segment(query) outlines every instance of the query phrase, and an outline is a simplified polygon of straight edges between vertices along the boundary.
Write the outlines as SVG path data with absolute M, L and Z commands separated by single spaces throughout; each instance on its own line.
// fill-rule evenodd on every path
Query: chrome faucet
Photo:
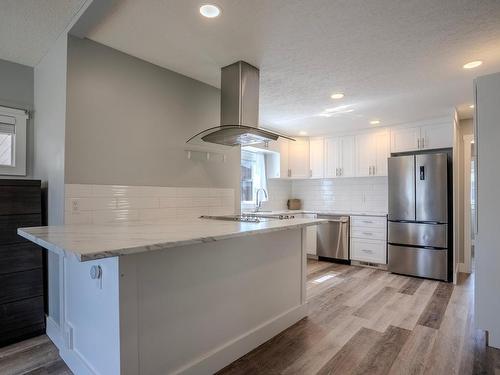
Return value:
M 259 188 L 256 193 L 256 203 L 255 212 L 258 212 L 261 208 L 262 204 L 262 200 L 259 199 L 259 193 L 262 191 L 264 194 L 266 200 L 268 197 L 268 195 L 267 191 L 263 188 Z

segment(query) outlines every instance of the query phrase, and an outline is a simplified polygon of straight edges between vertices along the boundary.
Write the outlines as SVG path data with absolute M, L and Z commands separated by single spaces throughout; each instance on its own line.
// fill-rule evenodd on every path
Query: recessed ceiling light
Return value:
M 472 61 L 465 64 L 463 66 L 464 69 L 472 69 L 480 66 L 481 64 L 482 66 L 482 61 L 478 60 L 476 61 Z
M 305 131 L 300 131 L 299 134 L 301 136 L 306 136 L 307 134 L 307 132 Z
M 344 96 L 344 93 L 335 93 L 331 95 L 331 98 L 334 99 L 340 99 L 344 98 L 345 94 Z
M 380 121 L 378 120 L 374 120 L 370 121 L 371 126 L 372 125 L 375 125 L 380 124 Z
M 201 15 L 208 18 L 214 18 L 219 16 L 221 12 L 220 8 L 217 6 L 213 4 L 206 4 L 201 6 L 200 6 L 199 10 Z
M 473 104 L 469 105 L 470 110 L 471 109 L 474 109 L 476 107 L 474 106 L 476 105 Z

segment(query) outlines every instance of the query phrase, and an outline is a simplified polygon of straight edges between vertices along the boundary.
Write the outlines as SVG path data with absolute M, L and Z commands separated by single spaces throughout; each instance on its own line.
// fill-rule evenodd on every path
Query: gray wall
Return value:
M 0 106 L 4 106 L 9 107 L 32 110 L 34 106 L 34 71 L 32 67 L 18 64 L 3 60 L 0 60 Z M 27 143 L 26 178 L 31 178 L 33 174 L 33 121 L 28 119 L 27 128 Z M 0 176 L 0 178 L 11 178 L 8 176 Z M 12 176 L 13 178 L 21 178 L 18 176 Z
M 186 140 L 195 133 L 219 123 L 220 91 L 216 88 L 165 69 L 89 40 L 70 37 L 68 48 L 68 79 L 65 178 L 65 183 L 84 183 L 163 186 L 230 187 L 236 189 L 237 207 L 239 206 L 240 153 L 238 148 L 228 151 L 226 163 L 212 163 L 191 161 L 186 158 Z

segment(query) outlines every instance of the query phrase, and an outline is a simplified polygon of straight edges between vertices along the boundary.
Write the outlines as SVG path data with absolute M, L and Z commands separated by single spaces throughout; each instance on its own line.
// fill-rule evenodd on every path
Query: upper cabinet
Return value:
M 267 174 L 268 178 L 296 179 L 388 176 L 387 161 L 391 153 L 436 149 L 453 147 L 453 121 L 448 121 L 444 118 L 440 118 L 433 121 L 422 122 L 413 126 L 408 125 L 354 132 L 350 135 L 326 137 L 299 137 L 292 141 L 280 138 L 277 142 L 270 142 L 266 145 L 260 147 L 266 152 Z
M 387 159 L 389 156 L 389 134 L 387 130 L 383 129 L 383 130 L 362 134 L 356 136 L 356 176 L 387 176 Z
M 270 142 L 266 150 L 271 151 L 271 152 L 266 153 L 266 170 L 268 178 L 289 178 L 289 165 L 288 161 L 289 155 L 289 141 L 286 139 L 280 138 L 275 142 Z
M 310 157 L 309 138 L 296 138 L 296 141 L 289 141 L 289 151 L 288 160 L 289 178 L 310 178 Z
M 345 136 L 339 137 L 325 138 L 324 144 L 325 150 L 324 154 L 325 166 L 325 177 L 329 178 L 344 177 L 353 177 L 355 174 L 355 136 Z
M 453 125 L 445 123 L 440 125 L 429 125 L 421 127 L 421 133 L 420 131 L 421 141 L 421 149 L 429 149 L 448 148 L 453 146 Z
M 396 127 L 391 129 L 391 152 L 395 153 L 419 150 L 424 150 L 453 147 L 453 125 L 451 121 L 449 123 L 433 124 L 426 125 L 415 127 Z
M 309 142 L 310 156 L 310 178 L 324 178 L 324 138 L 310 138 Z

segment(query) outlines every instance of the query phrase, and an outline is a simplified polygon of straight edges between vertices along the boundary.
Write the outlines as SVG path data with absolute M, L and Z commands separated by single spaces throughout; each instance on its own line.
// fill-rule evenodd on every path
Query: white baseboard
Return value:
M 471 273 L 470 270 L 467 269 L 465 263 L 459 263 L 458 266 L 458 271 L 464 273 Z
M 295 307 L 264 323 L 255 328 L 200 357 L 190 363 L 175 371 L 173 374 L 192 375 L 197 375 L 214 373 L 221 369 L 278 334 L 303 318 L 307 316 L 307 304 L 303 304 Z
M 62 334 L 60 328 L 60 327 L 50 316 L 46 316 L 46 334 L 59 350 L 60 351 L 62 350 L 64 341 L 63 340 Z

